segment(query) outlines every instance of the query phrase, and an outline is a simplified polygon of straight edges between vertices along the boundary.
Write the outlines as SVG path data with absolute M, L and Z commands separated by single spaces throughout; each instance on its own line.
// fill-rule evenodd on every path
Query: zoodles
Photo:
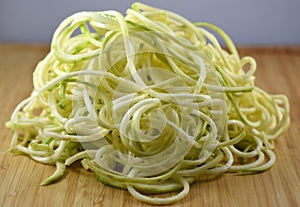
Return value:
M 54 33 L 49 53 L 37 66 L 33 75 L 34 88 L 30 96 L 17 106 L 6 125 L 13 132 L 11 147 L 13 153 L 29 155 L 32 159 L 45 164 L 56 165 L 57 169 L 51 176 L 40 184 L 45 185 L 58 181 L 71 164 L 80 160 L 84 168 L 93 172 L 99 181 L 107 185 L 127 190 L 140 201 L 152 204 L 169 204 L 184 198 L 188 194 L 190 184 L 196 182 L 199 177 L 206 175 L 214 175 L 226 172 L 253 173 L 268 170 L 274 163 L 276 158 L 274 153 L 275 139 L 284 133 L 289 125 L 289 104 L 286 96 L 269 94 L 255 85 L 256 61 L 251 57 L 240 57 L 234 44 L 225 32 L 216 26 L 205 22 L 192 23 L 176 13 L 135 2 L 125 16 L 116 11 L 83 12 L 75 13 L 64 20 Z M 168 193 L 178 192 L 169 197 L 154 197 L 150 194 Z M 213 32 L 219 35 L 226 44 L 227 50 L 223 49 Z

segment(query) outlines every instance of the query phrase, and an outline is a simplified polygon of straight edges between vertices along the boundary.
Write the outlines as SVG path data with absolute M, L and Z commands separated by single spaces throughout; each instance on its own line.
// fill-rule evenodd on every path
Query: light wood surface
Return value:
M 93 174 L 85 170 L 76 164 L 69 168 L 67 175 L 58 183 L 44 187 L 38 185 L 42 180 L 53 173 L 55 167 L 38 163 L 25 156 L 14 156 L 10 153 L 5 153 L 9 147 L 11 136 L 9 130 L 5 129 L 4 124 L 9 118 L 15 106 L 23 99 L 29 95 L 32 89 L 32 73 L 38 61 L 42 59 L 49 50 L 47 45 L 0 44 L 0 153 L 0 206 L 4 207 L 59 206 L 82 206 L 86 207 L 95 206 L 140 206 L 148 206 L 137 201 L 126 191 L 105 186 L 97 181 Z M 242 47 L 238 49 L 242 56 L 247 55 L 253 56 L 257 60 L 258 68 L 256 74 L 257 80 L 256 84 L 271 93 L 284 93 L 289 97 L 291 108 L 291 125 L 287 132 L 277 139 L 275 151 L 277 158 L 275 165 L 269 170 L 263 173 L 251 175 L 224 174 L 216 179 L 201 181 L 191 186 L 189 197 L 171 206 L 194 207 L 198 206 L 211 207 L 233 207 L 237 206 L 250 207 L 258 206 L 283 207 L 293 207 L 300 206 L 300 46 L 295 47 L 269 47 L 265 48 L 253 47 Z

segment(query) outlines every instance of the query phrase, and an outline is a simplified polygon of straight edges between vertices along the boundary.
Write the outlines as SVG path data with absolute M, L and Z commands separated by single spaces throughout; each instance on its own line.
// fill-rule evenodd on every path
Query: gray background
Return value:
M 178 13 L 192 21 L 206 21 L 215 24 L 220 27 L 231 36 L 234 42 L 240 45 L 267 45 L 274 44 L 278 45 L 287 44 L 300 44 L 300 0 L 199 0 L 140 0 L 140 1 L 156 7 L 164 8 Z M 50 43 L 53 33 L 57 26 L 63 19 L 72 14 L 79 11 L 88 10 L 98 11 L 112 9 L 117 10 L 125 14 L 126 9 L 135 1 L 129 0 L 52 0 L 45 1 L 40 0 L 0 0 L 0 42 L 16 42 L 39 43 Z

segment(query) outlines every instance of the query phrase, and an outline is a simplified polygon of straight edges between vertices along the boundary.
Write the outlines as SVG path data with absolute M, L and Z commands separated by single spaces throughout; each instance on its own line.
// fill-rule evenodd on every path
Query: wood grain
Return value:
M 81 168 L 79 164 L 73 165 L 68 171 L 67 175 L 58 183 L 45 187 L 39 186 L 40 182 L 55 170 L 55 166 L 49 166 L 38 163 L 25 156 L 14 156 L 6 152 L 10 144 L 11 134 L 4 126 L 15 106 L 23 99 L 29 95 L 32 89 L 32 73 L 36 65 L 46 54 L 50 50 L 47 45 L 0 44 L 0 115 L 0 137 L 1 141 L 0 150 L 0 205 L 5 207 L 58 206 L 70 207 L 75 206 L 119 206 L 136 206 L 143 207 L 148 205 L 140 203 L 130 196 L 127 191 L 111 188 L 97 182 L 93 174 Z M 251 206 L 289 207 L 300 206 L 300 122 L 300 46 L 292 47 L 244 47 L 238 48 L 242 56 L 249 55 L 256 59 L 258 66 L 256 74 L 256 84 L 270 93 L 284 93 L 289 97 L 291 108 L 291 126 L 285 134 L 277 139 L 275 151 L 277 155 L 277 162 L 271 169 L 263 173 L 243 176 L 232 174 L 224 174 L 214 179 L 206 179 L 192 185 L 189 196 L 172 206 L 183 206 L 187 207 L 204 206 L 220 207 Z

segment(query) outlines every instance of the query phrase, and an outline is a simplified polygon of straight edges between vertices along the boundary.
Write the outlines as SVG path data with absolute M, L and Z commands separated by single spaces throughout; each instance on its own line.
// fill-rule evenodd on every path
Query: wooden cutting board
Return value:
M 72 206 L 82 206 L 86 207 L 95 206 L 149 206 L 139 202 L 130 196 L 127 191 L 112 188 L 99 183 L 91 172 L 86 171 L 77 164 L 70 167 L 66 176 L 58 183 L 43 187 L 38 185 L 41 181 L 53 173 L 55 167 L 38 163 L 25 156 L 14 156 L 9 153 L 4 153 L 9 147 L 11 136 L 9 130 L 5 129 L 4 124 L 9 118 L 15 106 L 23 99 L 29 95 L 32 89 L 32 73 L 38 61 L 42 59 L 49 50 L 49 46 L 43 45 L 0 44 L 0 136 L 1 141 L 0 150 L 0 206 L 4 207 L 61 206 L 67 207 Z M 256 73 L 257 85 L 271 93 L 283 93 L 287 95 L 290 101 L 291 113 L 291 124 L 289 130 L 282 136 L 277 139 L 275 151 L 277 158 L 276 164 L 269 170 L 263 173 L 251 175 L 224 174 L 214 179 L 201 181 L 191 186 L 189 195 L 183 200 L 171 206 L 194 207 L 198 206 L 213 207 L 258 206 L 263 207 L 268 206 L 293 207 L 300 206 L 300 71 L 300 46 L 295 47 L 285 47 L 251 48 L 243 47 L 239 48 L 241 56 L 248 55 L 252 56 L 257 60 L 258 68 Z

